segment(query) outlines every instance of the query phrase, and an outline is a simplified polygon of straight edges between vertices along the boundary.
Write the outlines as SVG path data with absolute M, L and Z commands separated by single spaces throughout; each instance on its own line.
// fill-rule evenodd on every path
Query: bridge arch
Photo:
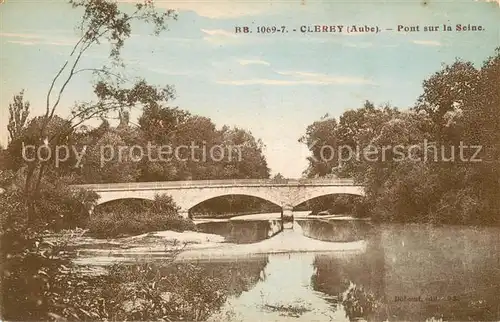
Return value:
M 206 199 L 194 205 L 189 209 L 191 209 L 207 201 L 209 201 L 218 198 L 233 196 L 241 196 L 246 197 L 253 198 L 266 201 L 280 207 L 282 206 L 280 205 L 275 202 L 271 201 L 266 198 L 263 198 L 258 196 L 247 194 L 241 194 L 229 193 L 227 194 L 221 194 L 221 195 L 210 198 L 206 198 Z
M 275 203 L 263 198 L 251 195 L 245 194 L 236 194 L 230 193 L 228 194 L 222 195 L 204 200 L 190 208 L 189 212 L 194 216 L 196 208 L 201 205 L 206 204 L 209 209 L 215 205 L 210 201 L 216 201 L 219 197 L 224 199 L 218 205 L 218 210 L 222 210 L 221 214 L 222 213 L 228 213 L 228 214 L 232 211 L 244 212 L 260 210 L 255 207 L 251 208 L 252 205 L 249 205 L 247 204 L 245 209 L 235 209 L 233 210 L 227 207 L 232 207 L 230 198 L 224 198 L 225 197 L 236 197 L 237 202 L 235 206 L 245 206 L 243 203 L 251 199 L 260 203 L 253 204 L 253 206 L 258 206 L 259 207 L 263 205 L 267 206 L 267 209 L 276 208 L 271 211 L 277 212 L 281 211 L 281 205 Z M 206 210 L 206 208 L 201 208 L 201 210 Z M 243 200 L 241 197 L 247 198 Z
M 229 188 L 231 189 L 221 189 L 193 191 L 186 192 L 171 191 L 170 193 L 177 204 L 182 210 L 187 211 L 200 204 L 205 201 L 220 197 L 235 195 L 240 195 L 262 199 L 281 207 L 284 202 L 282 195 L 278 193 L 271 193 L 265 189 Z
M 96 206 L 98 206 L 106 204 L 114 201 L 123 200 L 145 200 L 154 201 L 154 194 L 153 196 L 145 195 L 137 195 L 137 196 L 132 194 L 130 195 L 121 195 L 105 194 L 101 194 L 100 197 L 97 202 Z
M 138 197 L 119 197 L 121 198 L 112 199 L 101 202 L 99 202 L 96 204 L 100 206 L 103 205 L 107 205 L 107 204 L 119 201 L 131 201 L 135 200 L 140 201 L 154 201 L 154 198 Z

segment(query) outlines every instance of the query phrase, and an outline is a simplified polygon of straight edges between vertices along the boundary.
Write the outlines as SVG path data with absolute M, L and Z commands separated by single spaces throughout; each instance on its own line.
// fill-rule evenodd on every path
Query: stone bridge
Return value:
M 364 196 L 364 188 L 347 179 L 308 179 L 288 180 L 254 179 L 240 179 L 238 180 L 206 180 L 184 181 L 144 182 L 99 184 L 72 185 L 74 189 L 82 188 L 94 190 L 100 195 L 99 204 L 115 200 L 135 198 L 153 200 L 157 194 L 166 194 L 171 196 L 177 205 L 181 208 L 180 214 L 185 217 L 189 217 L 189 210 L 201 202 L 217 197 L 228 195 L 243 195 L 257 197 L 271 202 L 281 207 L 285 216 L 291 216 L 294 207 L 304 202 L 317 197 L 334 194 L 347 194 Z

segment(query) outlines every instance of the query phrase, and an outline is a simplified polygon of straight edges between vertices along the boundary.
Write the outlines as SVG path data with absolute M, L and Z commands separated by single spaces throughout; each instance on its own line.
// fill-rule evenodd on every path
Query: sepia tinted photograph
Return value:
M 500 321 L 500 0 L 0 0 L 0 321 L 198 321 L 223 322 Z

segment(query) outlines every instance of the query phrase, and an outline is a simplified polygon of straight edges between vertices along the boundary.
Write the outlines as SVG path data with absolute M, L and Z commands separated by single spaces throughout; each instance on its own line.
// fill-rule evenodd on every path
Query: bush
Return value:
M 172 230 L 181 232 L 187 230 L 196 230 L 195 225 L 191 220 L 178 217 L 167 217 L 163 215 L 148 212 L 139 214 L 130 212 L 124 213 L 122 212 L 118 213 L 114 212 L 112 213 L 100 213 L 91 215 L 88 222 L 87 227 L 91 235 L 101 238 L 110 238 L 122 236 L 135 235 L 152 231 L 167 230 Z
M 94 213 L 89 218 L 87 225 L 90 234 L 100 238 L 111 238 L 120 236 L 135 235 L 152 231 L 167 230 L 179 231 L 180 232 L 187 230 L 196 230 L 196 226 L 191 220 L 183 218 L 178 215 L 178 208 L 173 201 L 171 197 L 164 195 L 157 195 L 154 201 L 144 200 L 121 200 L 113 202 L 97 207 Z
M 99 196 L 95 192 L 84 190 L 75 191 L 62 184 L 52 184 L 46 183 L 40 192 L 40 196 L 36 203 L 36 210 L 38 218 L 45 224 L 45 228 L 54 231 L 58 231 L 62 229 L 73 229 L 77 227 L 81 227 L 86 221 L 89 215 L 89 211 L 96 202 Z
M 63 301 L 58 301 L 56 294 L 60 294 L 67 285 L 62 285 L 61 281 L 64 275 L 65 265 L 69 265 L 68 259 L 61 257 L 61 247 L 50 243 L 45 243 L 40 232 L 44 227 L 28 221 L 27 209 L 24 196 L 20 191 L 8 190 L 0 195 L 0 260 L 2 270 L 0 287 L 1 295 L 0 320 L 20 320 L 24 321 L 33 320 L 47 320 L 49 316 Z
M 119 264 L 109 267 L 108 274 L 95 277 L 74 276 L 70 287 L 63 293 L 68 305 L 62 306 L 54 313 L 58 316 L 66 317 L 72 320 L 147 321 L 206 321 L 209 317 L 218 312 L 228 297 L 231 279 L 227 279 L 227 272 L 220 270 L 212 274 L 203 267 L 189 263 L 179 264 L 168 262 L 160 265 L 148 263 L 136 265 L 127 265 Z

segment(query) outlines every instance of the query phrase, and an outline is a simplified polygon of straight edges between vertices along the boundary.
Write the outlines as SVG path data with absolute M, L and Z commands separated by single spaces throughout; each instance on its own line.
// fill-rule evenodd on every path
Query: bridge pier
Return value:
M 282 223 L 283 229 L 293 229 L 293 207 L 291 206 L 284 206 L 281 213 Z

